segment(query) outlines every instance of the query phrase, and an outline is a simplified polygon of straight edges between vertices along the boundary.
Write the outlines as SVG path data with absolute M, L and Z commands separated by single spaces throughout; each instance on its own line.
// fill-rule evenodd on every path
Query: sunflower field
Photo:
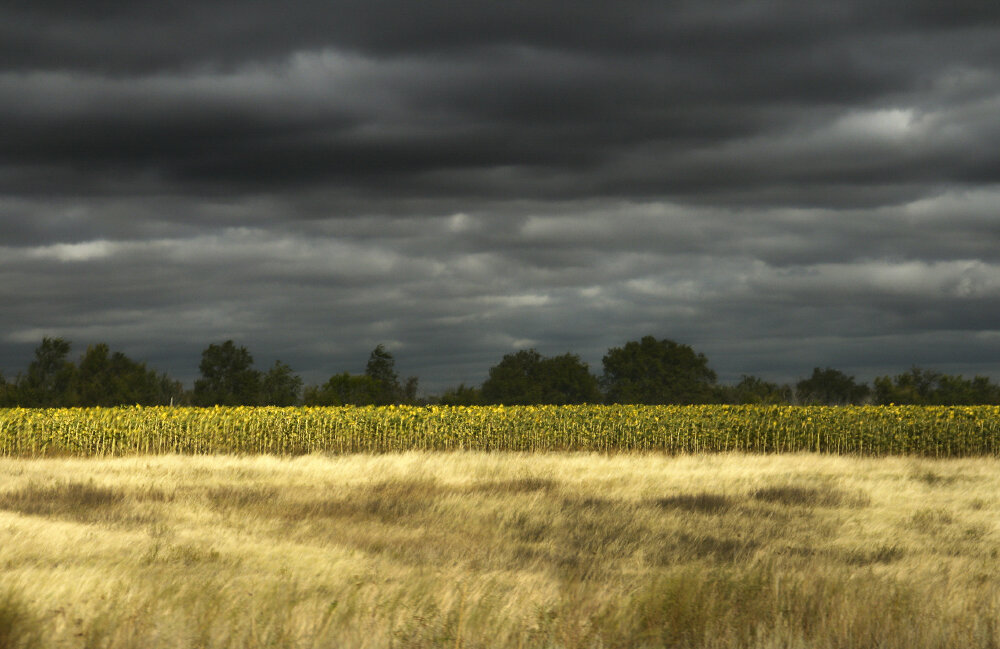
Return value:
M 629 452 L 654 451 L 670 453 L 725 452 L 773 453 L 806 451 L 842 454 L 950 457 L 1000 455 L 1000 407 L 874 406 L 737 406 L 715 405 L 679 406 L 584 405 L 576 406 L 484 406 L 288 407 L 118 407 L 112 408 L 0 409 L 0 455 L 12 457 L 63 456 L 111 456 L 170 453 L 191 454 L 239 454 L 376 453 L 412 450 L 557 451 Z

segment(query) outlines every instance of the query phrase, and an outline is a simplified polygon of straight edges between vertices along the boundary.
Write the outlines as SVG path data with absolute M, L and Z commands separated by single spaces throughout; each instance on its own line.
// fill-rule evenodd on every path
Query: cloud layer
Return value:
M 302 2 L 32 2 L 0 8 L 0 278 L 5 289 L 0 317 L 0 366 L 8 375 L 24 366 L 41 335 L 61 335 L 81 345 L 104 341 L 190 382 L 204 346 L 230 337 L 251 348 L 262 366 L 280 357 L 313 382 L 339 371 L 360 371 L 373 345 L 387 342 L 403 374 L 418 374 L 429 391 L 459 382 L 478 383 L 503 354 L 530 345 L 545 353 L 578 352 L 597 369 L 605 349 L 649 333 L 694 345 L 726 381 L 748 372 L 788 381 L 826 364 L 868 377 L 917 365 L 1000 377 L 1000 33 L 1000 9 L 980 2 L 793 2 L 754 0 L 725 2 L 516 3 Z

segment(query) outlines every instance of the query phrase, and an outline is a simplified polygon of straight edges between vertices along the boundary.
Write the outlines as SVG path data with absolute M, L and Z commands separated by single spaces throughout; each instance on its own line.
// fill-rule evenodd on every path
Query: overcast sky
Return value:
M 11 0 L 0 5 L 0 367 L 8 379 L 24 368 L 43 335 L 72 340 L 74 357 L 101 341 L 191 385 L 204 347 L 229 339 L 248 347 L 262 370 L 280 358 L 313 384 L 341 371 L 361 373 L 372 347 L 386 343 L 401 375 L 417 375 L 426 394 L 460 383 L 479 384 L 504 354 L 532 346 L 547 355 L 576 352 L 599 374 L 606 349 L 646 335 L 675 340 L 704 352 L 724 383 L 748 374 L 789 382 L 829 365 L 865 380 L 917 366 L 1000 379 L 1000 3 L 979 0 L 563 1 L 261 0 Z

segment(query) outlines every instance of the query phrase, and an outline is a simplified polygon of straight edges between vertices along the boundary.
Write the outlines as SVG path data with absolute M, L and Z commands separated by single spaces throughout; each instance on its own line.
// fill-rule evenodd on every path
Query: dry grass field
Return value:
M 988 459 L 863 458 L 806 454 L 742 455 L 414 453 L 325 457 L 146 456 L 110 459 L 0 459 L 0 647 L 135 648 L 639 647 L 882 648 L 997 647 L 1000 643 L 1000 460 Z

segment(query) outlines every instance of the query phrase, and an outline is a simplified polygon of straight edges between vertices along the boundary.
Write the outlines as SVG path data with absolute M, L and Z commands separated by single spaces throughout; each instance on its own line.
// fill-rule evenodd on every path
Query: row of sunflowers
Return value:
M 204 454 L 240 454 L 377 453 L 413 450 L 560 451 L 693 453 L 698 452 L 811 452 L 871 455 L 911 455 L 945 457 L 1000 455 L 1000 407 L 848 406 L 736 406 L 714 405 L 682 406 L 582 405 L 578 406 L 418 406 L 291 408 L 253 407 L 137 407 L 38 409 L 0 409 L 0 455 L 11 457 L 42 456 L 114 456 L 159 453 Z

